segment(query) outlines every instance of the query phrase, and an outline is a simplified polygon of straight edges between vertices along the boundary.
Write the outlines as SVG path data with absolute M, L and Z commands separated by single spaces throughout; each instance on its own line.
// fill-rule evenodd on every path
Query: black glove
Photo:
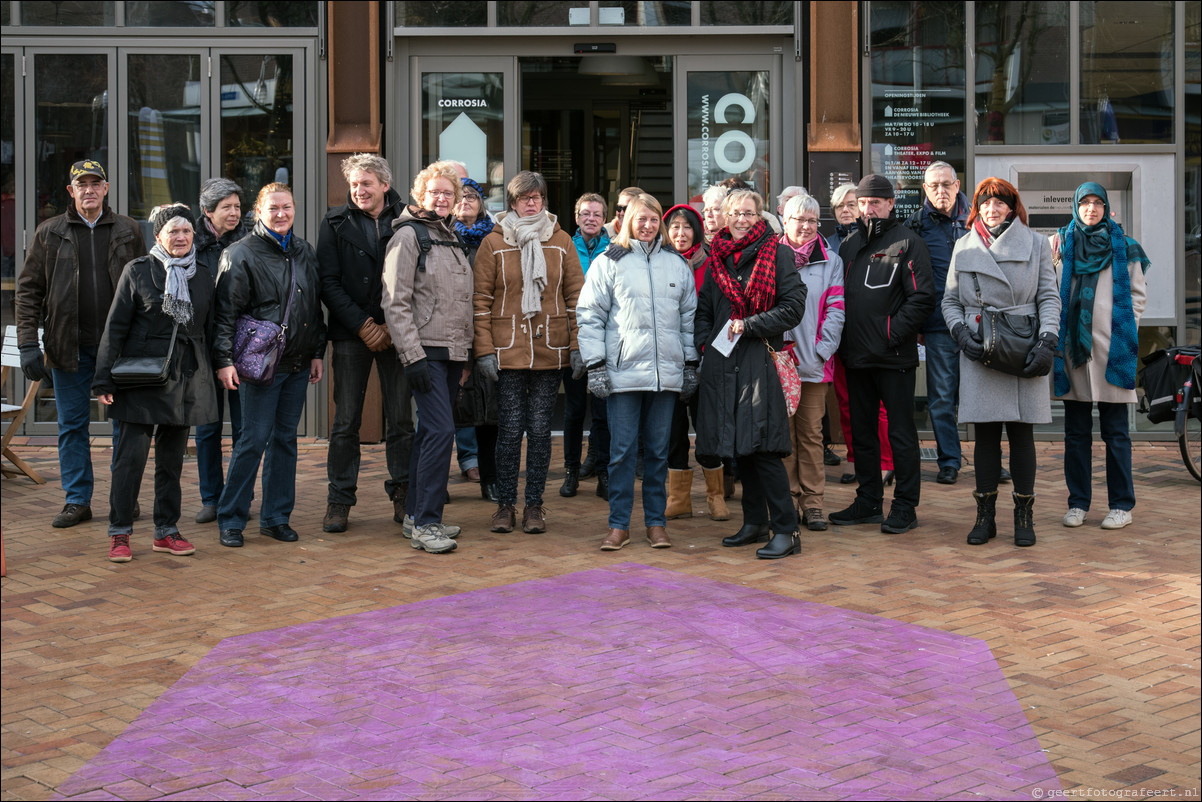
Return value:
M 978 361 L 984 356 L 984 349 L 980 341 L 976 339 L 965 324 L 960 323 L 955 326 L 951 333 L 958 343 L 961 352 L 971 360 Z
M 574 350 L 570 352 L 570 364 L 572 371 L 572 378 L 575 380 L 580 380 L 586 375 L 587 369 L 578 350 Z
M 475 369 L 484 380 L 495 383 L 499 378 L 499 364 L 498 357 L 494 354 L 489 354 L 479 357 L 476 361 Z
M 412 392 L 425 394 L 433 391 L 433 384 L 427 360 L 423 358 L 405 367 L 404 372 Z
M 683 403 L 689 403 L 695 394 L 699 383 L 697 367 L 690 363 L 686 363 L 683 373 L 682 389 L 679 395 L 679 400 Z
M 1055 333 L 1045 332 L 1040 337 L 1027 356 L 1022 374 L 1023 378 L 1041 377 L 1049 374 L 1053 366 L 1056 348 L 1058 344 L 1058 337 Z
M 27 378 L 31 381 L 41 381 L 49 378 L 44 362 L 43 354 L 38 345 L 34 344 L 28 344 L 19 346 L 21 368 Z

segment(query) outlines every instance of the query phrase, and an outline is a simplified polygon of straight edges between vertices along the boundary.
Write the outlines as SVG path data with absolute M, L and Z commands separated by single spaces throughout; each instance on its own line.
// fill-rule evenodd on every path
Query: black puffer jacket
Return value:
M 216 321 L 213 345 L 213 362 L 215 370 L 231 366 L 234 334 L 238 317 L 245 313 L 257 319 L 282 324 L 290 283 L 290 263 L 295 265 L 296 292 L 289 317 L 285 349 L 276 373 L 290 373 L 308 369 L 311 360 L 323 358 L 326 346 L 325 326 L 321 305 L 316 253 L 310 244 L 293 234 L 285 252 L 260 220 L 250 234 L 224 251 L 217 281 Z
M 783 333 L 798 325 L 804 314 L 807 290 L 796 271 L 792 249 L 778 243 L 777 237 L 770 229 L 760 242 L 743 250 L 737 264 L 727 265 L 735 279 L 745 288 L 760 247 L 777 247 L 775 304 L 770 309 L 745 319 L 745 331 L 728 358 L 710 346 L 718 332 L 725 330 L 731 318 L 731 304 L 707 271 L 700 294 L 694 322 L 694 341 L 701 358 L 696 449 L 698 456 L 727 458 L 756 453 L 768 453 L 783 457 L 792 453 L 786 405 L 778 374 L 765 341 L 775 349 L 783 348 Z
M 918 366 L 917 335 L 935 307 L 936 298 L 928 249 L 922 238 L 891 216 L 887 219 L 871 220 L 871 230 L 861 219 L 855 232 L 842 243 L 839 253 L 845 264 L 844 296 L 845 302 L 845 321 L 838 354 L 847 369 L 904 369 Z
M 389 189 L 385 196 L 385 206 L 378 219 L 373 219 L 352 203 L 349 192 L 346 204 L 331 209 L 321 223 L 316 246 L 323 302 L 329 312 L 328 335 L 330 340 L 357 340 L 359 330 L 368 317 L 378 324 L 385 323 L 381 304 L 384 255 L 393 233 L 392 222 L 404 207 L 401 197 L 395 190 Z M 371 241 L 369 231 L 376 228 L 375 242 Z
M 115 398 L 108 415 L 117 420 L 150 425 L 192 426 L 214 422 L 218 419 L 215 378 L 210 359 L 208 341 L 212 328 L 214 281 L 206 268 L 198 263 L 196 271 L 187 284 L 193 308 L 192 322 L 178 329 L 167 384 L 163 387 L 119 388 L 111 381 L 111 368 L 118 356 L 164 356 L 170 347 L 174 321 L 162 309 L 166 277 L 165 267 L 153 255 L 129 262 L 119 281 L 98 352 L 92 390 L 95 395 L 111 393 Z
M 206 220 L 202 218 L 197 220 L 194 243 L 197 255 L 196 259 L 198 264 L 203 266 L 208 270 L 211 277 L 216 280 L 219 271 L 221 254 L 225 249 L 244 238 L 249 232 L 249 228 L 241 222 L 235 229 L 219 237 L 214 234 Z

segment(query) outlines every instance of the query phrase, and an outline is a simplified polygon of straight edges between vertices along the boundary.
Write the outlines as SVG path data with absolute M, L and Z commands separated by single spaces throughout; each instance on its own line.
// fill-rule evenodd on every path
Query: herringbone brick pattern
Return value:
M 456 553 L 436 556 L 414 551 L 400 538 L 383 491 L 383 448 L 365 447 L 360 496 L 345 536 L 319 533 L 325 502 L 324 443 L 302 444 L 296 545 L 260 538 L 252 520 L 245 549 L 218 547 L 215 528 L 189 523 L 199 504 L 187 505 L 181 530 L 199 549 L 193 558 L 151 553 L 149 523 L 136 524 L 134 562 L 118 566 L 105 560 L 106 483 L 99 479 L 94 521 L 69 530 L 52 530 L 48 523 L 62 503 L 53 448 L 25 445 L 19 452 L 52 482 L 40 487 L 23 480 L 4 480 L 2 521 L 9 576 L 3 580 L 3 732 L 1 756 L 4 799 L 47 799 L 225 638 L 631 562 L 981 639 L 989 647 L 1064 789 L 1162 790 L 1196 798 L 1199 773 L 1199 486 L 1183 471 L 1174 446 L 1136 444 L 1137 496 L 1134 525 L 1118 532 L 1100 531 L 1101 501 L 1081 530 L 1060 527 L 1065 497 L 1057 444 L 1041 444 L 1035 521 L 1040 543 L 1028 550 L 1010 546 L 1007 517 L 997 540 L 980 548 L 963 544 L 972 516 L 970 469 L 954 487 L 924 482 L 918 530 L 891 538 L 868 526 L 803 534 L 803 557 L 757 562 L 749 550 L 722 549 L 717 541 L 739 523 L 720 524 L 697 518 L 669 522 L 674 548 L 653 551 L 638 537 L 616 555 L 597 551 L 607 512 L 586 481 L 578 498 L 557 498 L 552 474 L 547 535 L 489 535 L 490 504 L 479 500 L 478 486 L 454 480 L 447 519 L 466 528 Z M 711 772 L 697 780 L 739 797 L 779 795 L 752 766 L 715 759 Z M 204 785 L 214 797 L 227 796 L 243 783 L 233 766 Z M 860 793 L 887 797 L 919 795 L 898 775 Z M 562 762 L 537 773 L 525 787 L 571 777 L 572 763 Z M 827 511 L 849 504 L 852 489 L 828 483 Z M 953 798 L 973 792 L 953 780 L 920 794 Z M 866 775 L 852 768 L 827 778 L 835 785 Z M 434 760 L 424 765 L 425 779 L 452 770 Z M 492 768 L 455 766 L 466 781 Z M 646 623 L 635 619 L 627 627 L 636 644 Z M 770 696 L 749 701 L 751 711 L 774 704 Z M 192 786 L 162 790 L 196 799 Z M 855 728 L 847 727 L 846 750 L 856 750 Z M 327 786 L 313 786 L 310 796 L 338 795 Z M 184 481 L 195 487 L 195 464 L 188 462 Z M 147 481 L 140 501 L 147 512 L 152 502 Z M 108 460 L 108 449 L 96 448 L 97 466 Z M 698 480 L 693 507 L 704 507 Z M 136 796 L 131 789 L 109 790 L 113 796 Z M 1100 469 L 1094 493 L 1105 494 Z

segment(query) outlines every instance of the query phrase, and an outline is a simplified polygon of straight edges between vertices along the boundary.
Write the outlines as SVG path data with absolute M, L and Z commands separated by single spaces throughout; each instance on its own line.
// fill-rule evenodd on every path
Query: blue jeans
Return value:
M 91 386 L 93 381 L 97 352 L 96 347 L 80 348 L 78 371 L 68 371 L 52 368 L 58 429 L 58 451 L 61 481 L 66 496 L 65 503 L 90 506 L 93 492 L 94 479 L 90 453 Z M 111 420 L 115 453 L 120 428 L 117 420 Z
M 1133 483 L 1131 452 L 1126 404 L 1097 402 L 1101 436 L 1105 443 L 1105 461 L 1109 509 L 1132 510 L 1136 501 Z M 1092 496 L 1092 402 L 1064 400 L 1065 426 L 1064 463 L 1065 478 L 1069 493 L 1068 507 L 1089 510 Z
M 926 353 L 926 372 L 928 407 L 937 447 L 938 464 L 940 468 L 950 467 L 959 470 L 962 463 L 962 454 L 956 417 L 960 377 L 958 345 L 947 331 L 924 333 Z
M 606 400 L 610 439 L 609 480 L 609 528 L 629 530 L 633 503 L 635 470 L 640 434 L 644 450 L 644 471 L 642 490 L 644 526 L 665 526 L 667 459 L 672 419 L 678 395 L 674 392 L 619 392 L 610 395 Z
M 473 425 L 456 429 L 455 441 L 458 461 L 461 472 L 466 473 L 470 468 L 479 467 L 478 447 L 476 429 Z
M 217 393 L 218 420 L 214 423 L 198 425 L 195 432 L 195 440 L 198 469 L 198 482 L 203 506 L 216 506 L 224 486 L 224 466 L 222 452 L 222 442 L 224 423 L 224 410 L 228 396 L 229 402 L 232 442 L 232 448 L 236 448 L 240 436 L 242 423 L 240 397 L 237 390 L 226 390 L 218 382 Z
M 411 395 L 400 363 L 393 348 L 373 353 L 360 340 L 340 340 L 333 343 L 331 363 L 335 412 L 331 428 L 327 461 L 328 503 L 354 505 L 357 498 L 357 485 L 361 455 L 359 435 L 366 390 L 373 362 L 379 376 L 384 414 L 385 454 L 389 477 L 383 483 L 385 492 L 390 499 L 408 484 L 410 455 L 413 447 L 414 430 Z
M 242 383 L 239 388 L 243 410 L 242 432 L 231 458 L 225 486 L 218 502 L 218 521 L 220 529 L 245 529 L 256 476 L 263 460 L 262 499 L 260 526 L 265 527 L 287 524 L 295 504 L 297 456 L 297 430 L 304 407 L 309 371 L 303 369 L 294 373 L 277 375 L 272 385 L 265 387 Z
M 418 423 L 410 458 L 409 473 L 410 480 L 406 503 L 406 514 L 413 517 L 415 525 L 419 527 L 432 523 L 441 523 L 446 496 L 450 463 L 455 433 L 453 414 L 453 401 L 458 391 L 463 362 L 427 359 L 432 387 L 429 392 L 412 392 L 417 407 Z

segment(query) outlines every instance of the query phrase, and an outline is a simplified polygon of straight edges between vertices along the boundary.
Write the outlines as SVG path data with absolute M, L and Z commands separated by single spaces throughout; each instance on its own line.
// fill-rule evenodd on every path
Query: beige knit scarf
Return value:
M 554 232 L 556 217 L 544 210 L 534 215 L 520 218 L 513 210 L 501 217 L 501 226 L 503 237 L 507 244 L 520 248 L 522 273 L 522 313 L 528 320 L 542 311 L 542 296 L 547 284 L 547 269 L 542 243 L 548 241 Z

